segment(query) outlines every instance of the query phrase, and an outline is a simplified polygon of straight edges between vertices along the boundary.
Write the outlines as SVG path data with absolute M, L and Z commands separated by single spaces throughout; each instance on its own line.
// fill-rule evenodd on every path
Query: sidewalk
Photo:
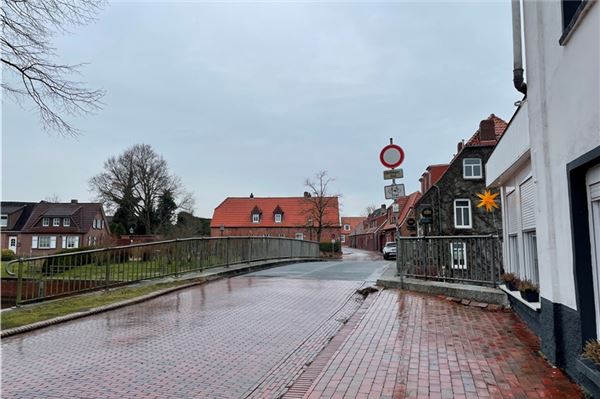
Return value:
M 578 387 L 567 379 L 563 372 L 550 366 L 539 354 L 539 341 L 511 311 L 491 311 L 465 306 L 434 296 L 390 289 L 379 293 L 360 320 L 305 391 L 304 398 L 546 398 L 581 398 L 582 394 Z

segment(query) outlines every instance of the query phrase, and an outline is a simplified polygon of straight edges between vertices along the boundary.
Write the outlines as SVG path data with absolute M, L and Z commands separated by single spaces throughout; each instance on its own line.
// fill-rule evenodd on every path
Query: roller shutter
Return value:
M 536 225 L 535 214 L 536 199 L 535 190 L 535 186 L 533 178 L 531 178 L 521 184 L 520 189 L 521 212 L 521 216 L 522 230 L 528 230 L 535 229 Z
M 507 226 L 508 232 L 510 234 L 516 234 L 518 230 L 517 215 L 517 207 L 515 191 L 507 195 L 506 199 Z

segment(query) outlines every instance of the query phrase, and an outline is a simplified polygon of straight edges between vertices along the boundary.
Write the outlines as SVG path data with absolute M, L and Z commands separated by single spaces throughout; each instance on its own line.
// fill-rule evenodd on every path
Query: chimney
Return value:
M 254 196 L 252 192 L 249 197 L 250 198 L 254 198 Z
M 481 120 L 479 129 L 480 133 L 480 140 L 483 141 L 494 141 L 496 140 L 495 129 L 495 125 L 493 120 L 491 119 Z
M 386 208 L 386 204 L 382 204 L 381 207 L 382 210 L 385 210 Z
M 71 199 L 70 203 L 73 204 L 77 204 L 78 202 L 78 200 L 76 199 Z
M 457 153 L 460 153 L 464 146 L 464 142 L 462 141 L 460 141 L 457 145 Z
M 305 191 L 304 193 L 304 197 L 306 198 L 310 198 L 311 196 L 311 194 L 309 192 Z

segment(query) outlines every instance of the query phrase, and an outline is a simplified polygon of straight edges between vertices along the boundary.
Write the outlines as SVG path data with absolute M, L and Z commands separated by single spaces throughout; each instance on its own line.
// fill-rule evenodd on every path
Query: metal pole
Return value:
M 17 281 L 16 296 L 15 303 L 16 307 L 19 307 L 20 305 L 22 294 L 22 258 L 19 258 L 18 265 L 18 271 L 17 275 L 18 275 Z

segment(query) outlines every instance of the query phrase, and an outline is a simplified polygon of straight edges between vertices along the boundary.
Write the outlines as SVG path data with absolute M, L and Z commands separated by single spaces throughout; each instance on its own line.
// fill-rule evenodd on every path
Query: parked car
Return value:
M 395 258 L 397 249 L 396 242 L 387 242 L 384 247 L 382 253 L 383 251 L 383 256 L 386 260 L 391 258 Z

